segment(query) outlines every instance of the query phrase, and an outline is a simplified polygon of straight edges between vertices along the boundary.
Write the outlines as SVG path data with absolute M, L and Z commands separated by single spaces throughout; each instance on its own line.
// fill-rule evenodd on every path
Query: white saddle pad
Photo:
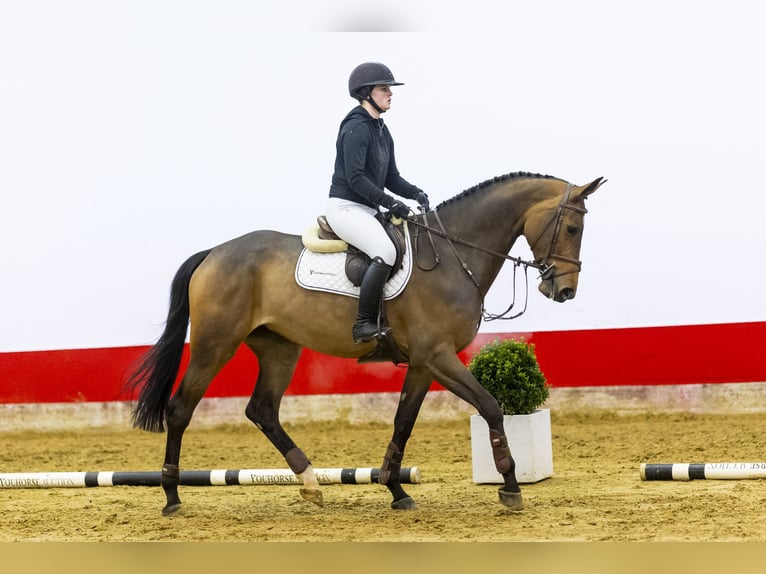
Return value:
M 316 253 L 304 248 L 299 257 L 296 267 L 295 277 L 298 284 L 307 289 L 346 295 L 352 297 L 359 297 L 360 288 L 353 285 L 346 276 L 345 269 L 346 252 L 328 253 Z M 398 296 L 404 289 L 410 277 L 412 268 L 412 254 L 409 232 L 405 222 L 405 236 L 406 250 L 402 262 L 402 268 L 391 277 L 384 287 L 383 298 L 387 300 Z

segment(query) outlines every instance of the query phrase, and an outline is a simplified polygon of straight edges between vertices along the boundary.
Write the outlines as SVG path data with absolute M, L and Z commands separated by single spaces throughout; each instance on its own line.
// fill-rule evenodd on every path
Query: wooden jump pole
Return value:
M 761 479 L 766 478 L 766 462 L 727 462 L 725 463 L 688 463 L 654 464 L 641 463 L 640 468 L 640 476 L 642 481 L 676 480 L 681 481 L 686 481 L 698 479 L 718 480 Z
M 127 471 L 123 472 L 101 471 L 99 472 L 68 472 L 0 473 L 0 488 L 67 488 L 121 486 L 161 486 L 161 473 L 157 471 Z M 188 486 L 272 485 L 302 484 L 290 469 L 242 469 L 240 470 L 189 470 L 180 472 L 180 484 Z M 315 468 L 314 472 L 320 484 L 367 484 L 378 483 L 380 468 Z M 400 469 L 400 483 L 420 483 L 420 473 L 418 467 L 406 467 Z

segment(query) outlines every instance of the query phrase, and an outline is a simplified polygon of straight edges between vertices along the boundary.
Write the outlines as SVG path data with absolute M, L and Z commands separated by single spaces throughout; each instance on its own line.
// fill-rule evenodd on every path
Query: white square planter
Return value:
M 513 458 L 516 464 L 516 478 L 521 483 L 532 483 L 553 476 L 552 440 L 549 409 L 539 409 L 528 415 L 504 415 L 504 426 Z M 489 430 L 485 420 L 479 414 L 470 416 L 473 478 L 474 483 L 494 483 L 503 484 L 502 476 L 495 468 L 489 437 Z

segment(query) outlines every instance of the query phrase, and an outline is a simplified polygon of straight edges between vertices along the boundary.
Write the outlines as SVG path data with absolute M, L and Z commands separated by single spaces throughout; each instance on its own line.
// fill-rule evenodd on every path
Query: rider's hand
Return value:
M 423 211 L 430 211 L 430 206 L 429 199 L 426 193 L 419 189 L 416 195 L 415 199 L 421 207 Z
M 410 210 L 408 206 L 398 200 L 394 200 L 388 209 L 390 213 L 394 216 L 398 218 L 406 218 L 410 214 Z

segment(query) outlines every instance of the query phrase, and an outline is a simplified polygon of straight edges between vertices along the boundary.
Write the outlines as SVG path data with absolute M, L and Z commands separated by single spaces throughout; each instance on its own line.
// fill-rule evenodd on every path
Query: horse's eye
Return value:
M 572 235 L 576 235 L 580 230 L 580 228 L 576 226 L 572 225 L 567 225 L 566 230 L 567 234 Z

